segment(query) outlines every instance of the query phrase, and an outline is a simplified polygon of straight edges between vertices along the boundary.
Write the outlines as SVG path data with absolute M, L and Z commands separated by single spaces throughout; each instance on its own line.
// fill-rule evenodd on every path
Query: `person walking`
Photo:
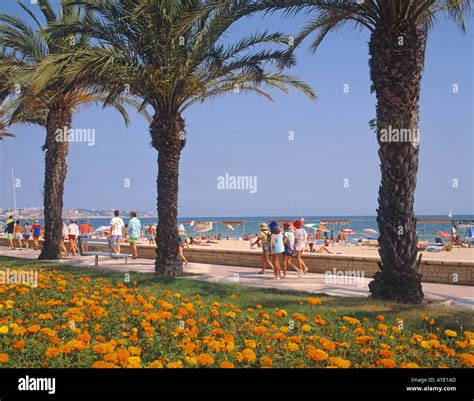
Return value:
M 295 238 L 295 246 L 296 256 L 298 267 L 303 274 L 307 273 L 308 269 L 303 260 L 302 255 L 306 247 L 308 240 L 308 235 L 306 231 L 302 226 L 302 220 L 295 220 L 293 224 L 295 228 L 294 234 Z
M 68 227 L 63 221 L 62 228 L 62 232 L 60 244 L 60 248 L 64 255 L 64 256 L 68 256 L 68 254 L 69 254 L 65 245 L 65 241 L 69 236 L 69 232 Z
M 185 246 L 187 246 L 186 236 L 186 232 L 183 224 L 180 224 L 178 228 L 179 246 L 178 250 L 179 252 L 179 257 L 183 264 L 183 267 L 187 267 L 188 261 L 184 255 L 183 251 Z
M 25 249 L 29 249 L 29 241 L 31 234 L 31 228 L 28 222 L 26 221 L 24 225 L 22 230 L 23 238 L 23 243 L 25 247 Z
M 71 222 L 68 226 L 68 230 L 69 234 L 68 237 L 70 245 L 70 252 L 71 252 L 73 256 L 75 256 L 79 253 L 79 249 L 77 245 L 77 238 L 80 234 L 79 230 L 79 226 L 77 225 L 76 220 L 71 220 Z
M 85 221 L 81 221 L 81 223 L 79 226 L 79 236 L 82 238 L 90 238 L 92 232 L 90 224 L 86 223 Z M 86 245 L 81 245 L 81 251 L 84 252 L 88 252 L 88 246 Z
M 119 217 L 120 213 L 118 209 L 114 211 L 114 216 L 111 220 L 110 225 L 111 225 L 110 232 L 112 243 L 116 244 L 115 245 L 115 253 L 118 254 L 120 253 L 120 242 L 122 238 L 124 227 L 125 225 L 121 217 Z
M 15 249 L 13 240 L 14 236 L 14 232 L 15 222 L 13 219 L 13 215 L 10 215 L 8 219 L 5 223 L 4 230 L 7 235 L 7 237 L 9 241 L 9 249 L 11 250 Z
M 253 246 L 257 245 L 258 247 L 262 247 L 262 266 L 261 271 L 257 274 L 265 274 L 265 269 L 267 265 L 273 270 L 275 269 L 270 259 L 270 240 L 271 234 L 266 223 L 260 223 L 260 232 L 257 236 L 256 241 L 251 244 Z
M 132 259 L 137 259 L 138 255 L 137 245 L 136 244 L 141 234 L 141 223 L 137 216 L 137 212 L 133 211 L 129 213 L 131 218 L 129 221 L 127 226 L 128 232 L 128 240 L 131 247 Z
M 39 247 L 39 238 L 41 235 L 42 228 L 40 224 L 39 225 L 38 220 L 34 220 L 32 227 L 33 240 L 34 248 L 36 251 Z
M 286 273 L 288 265 L 291 266 L 297 273 L 300 277 L 302 274 L 301 270 L 292 263 L 291 258 L 296 254 L 295 247 L 295 239 L 294 234 L 292 231 L 291 225 L 286 222 L 283 226 L 284 231 L 283 236 L 284 249 L 283 258 L 283 277 L 286 278 Z
M 270 239 L 270 244 L 272 263 L 274 267 L 274 276 L 278 281 L 283 277 L 280 270 L 280 265 L 279 258 L 284 252 L 283 234 L 280 231 L 279 223 L 272 221 L 269 226 L 271 234 Z
M 14 228 L 14 237 L 18 242 L 19 248 L 21 252 L 22 249 L 22 241 L 23 235 L 22 237 L 23 228 L 20 223 L 20 220 L 16 220 Z

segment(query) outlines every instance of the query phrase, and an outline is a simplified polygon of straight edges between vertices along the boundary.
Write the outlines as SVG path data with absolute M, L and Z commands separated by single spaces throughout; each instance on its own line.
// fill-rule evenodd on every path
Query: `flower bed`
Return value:
M 233 294 L 224 302 L 204 300 L 199 294 L 188 296 L 156 286 L 141 289 L 133 283 L 123 283 L 113 277 L 106 278 L 41 268 L 38 289 L 22 285 L 0 285 L 0 367 L 26 367 L 163 368 L 200 367 L 244 368 L 249 367 L 310 367 L 337 368 L 360 367 L 408 368 L 415 367 L 474 367 L 474 333 L 461 326 L 439 329 L 433 319 L 420 313 L 418 330 L 404 326 L 403 318 L 395 318 L 373 313 L 371 317 L 358 318 L 331 308 L 324 307 L 325 298 L 299 297 L 297 312 L 258 304 L 245 307 L 235 305 L 239 295 Z

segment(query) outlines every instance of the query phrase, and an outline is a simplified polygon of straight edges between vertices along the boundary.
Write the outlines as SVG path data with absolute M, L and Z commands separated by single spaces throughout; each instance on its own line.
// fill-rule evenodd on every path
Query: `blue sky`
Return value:
M 375 98 L 370 92 L 367 43 L 369 39 L 368 31 L 345 28 L 327 37 L 315 55 L 308 52 L 308 41 L 297 52 L 298 65 L 289 72 L 298 76 L 314 88 L 320 99 L 314 103 L 294 90 L 287 95 L 274 92 L 274 103 L 252 94 L 231 94 L 205 104 L 197 104 L 185 113 L 188 141 L 181 158 L 179 215 L 185 216 L 332 215 L 375 215 L 380 176 L 376 139 L 367 122 L 375 116 Z M 420 107 L 421 150 L 415 208 L 417 214 L 474 214 L 473 197 L 473 54 L 472 19 L 468 24 L 468 36 L 463 35 L 453 23 L 441 17 L 431 32 L 423 77 Z M 156 210 L 157 153 L 151 148 L 147 122 L 134 113 L 131 126 L 127 129 L 118 113 L 93 106 L 74 114 L 73 124 L 75 128 L 95 129 L 96 146 L 72 142 L 68 159 L 69 166 L 64 199 L 66 208 L 79 208 Z M 44 130 L 34 126 L 16 126 L 12 129 L 18 138 L 0 141 L 0 207 L 12 207 L 11 168 L 22 182 L 17 194 L 17 207 L 38 206 L 42 204 Z M 287 18 L 277 14 L 270 16 L 260 15 L 240 21 L 232 26 L 225 40 L 229 42 L 251 32 L 269 29 L 295 35 L 305 20 L 304 16 Z M 217 190 L 217 178 L 226 174 L 237 176 L 257 176 L 257 193 L 242 190 Z M 0 0 L 2 11 L 19 13 L 14 1 Z M 452 84 L 459 84 L 459 93 L 452 93 Z M 343 84 L 349 84 L 349 93 L 343 93 Z M 289 141 L 289 131 L 294 132 L 294 141 Z

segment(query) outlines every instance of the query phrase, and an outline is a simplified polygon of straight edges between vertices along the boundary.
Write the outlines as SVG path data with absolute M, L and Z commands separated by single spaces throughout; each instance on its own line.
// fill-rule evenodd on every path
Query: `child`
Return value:
M 291 229 L 291 225 L 286 222 L 283 226 L 284 230 L 283 237 L 284 248 L 285 250 L 283 254 L 283 277 L 286 278 L 286 274 L 287 266 L 289 265 L 297 272 L 298 276 L 302 276 L 302 272 L 296 266 L 292 264 L 291 259 L 295 252 L 294 243 L 295 245 L 295 239 L 294 234 Z
M 279 257 L 284 251 L 283 236 L 279 229 L 279 225 L 276 221 L 272 221 L 269 226 L 271 233 L 270 241 L 270 245 L 272 256 L 272 263 L 274 267 L 274 277 L 278 280 L 284 277 L 281 275 L 280 268 Z
M 23 240 L 22 234 L 23 228 L 20 223 L 20 220 L 16 220 L 14 228 L 14 234 L 15 240 L 19 241 L 18 242 L 20 251 L 22 250 L 22 238 Z
M 29 242 L 31 231 L 31 227 L 30 227 L 28 222 L 25 222 L 25 224 L 22 231 L 23 237 L 23 244 L 24 244 L 26 249 L 29 249 Z
M 147 238 L 149 242 L 149 244 L 153 245 L 155 242 L 156 231 L 153 226 L 154 225 L 150 224 L 148 229 L 147 230 Z
M 274 267 L 270 260 L 269 256 L 270 252 L 270 238 L 271 234 L 268 230 L 268 227 L 266 223 L 260 223 L 260 231 L 255 242 L 251 244 L 252 246 L 257 245 L 262 247 L 262 266 L 261 271 L 257 274 L 264 274 L 266 265 L 270 266 L 271 269 L 274 270 Z

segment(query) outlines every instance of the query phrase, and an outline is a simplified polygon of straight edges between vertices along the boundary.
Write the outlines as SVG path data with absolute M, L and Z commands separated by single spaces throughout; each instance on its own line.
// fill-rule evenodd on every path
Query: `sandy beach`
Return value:
M 468 262 L 474 262 L 474 248 L 468 248 L 454 247 L 451 251 L 436 252 L 420 251 L 423 260 L 447 261 Z M 328 248 L 334 255 L 360 256 L 365 257 L 378 257 L 378 248 L 369 246 L 347 245 L 334 244 Z M 226 249 L 252 251 L 257 252 L 261 252 L 261 249 L 257 248 L 251 249 L 249 241 L 237 240 L 230 239 L 228 240 L 222 240 L 217 244 L 208 245 L 215 248 Z M 195 245 L 192 247 L 201 247 L 207 245 Z M 315 248 L 319 249 L 320 245 Z M 326 252 L 324 255 L 328 255 Z

